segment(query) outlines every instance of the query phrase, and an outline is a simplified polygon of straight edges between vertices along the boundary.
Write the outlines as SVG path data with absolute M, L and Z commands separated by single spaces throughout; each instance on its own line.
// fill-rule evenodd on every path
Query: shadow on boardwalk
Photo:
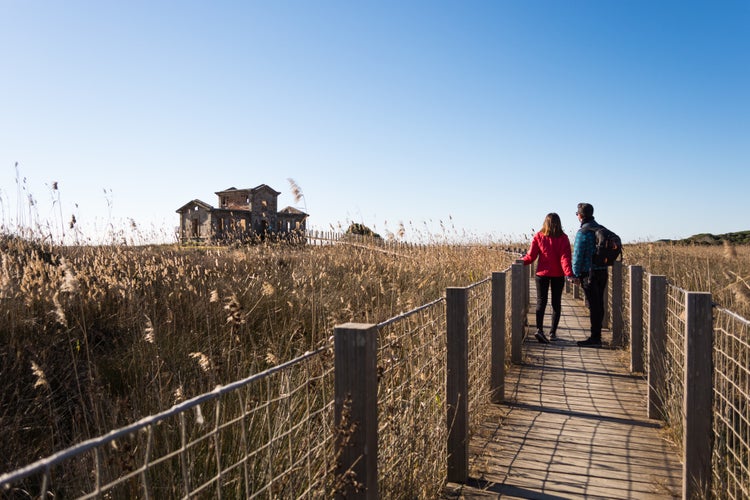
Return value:
M 677 448 L 666 440 L 660 422 L 648 419 L 646 409 L 647 383 L 643 377 L 629 374 L 624 351 L 606 348 L 612 334 L 605 330 L 603 348 L 579 348 L 574 341 L 588 337 L 588 312 L 581 302 L 566 294 L 563 298 L 563 314 L 558 331 L 561 340 L 541 345 L 530 335 L 524 343 L 524 364 L 512 366 L 506 378 L 505 403 L 489 406 L 483 425 L 470 440 L 470 481 L 467 485 L 448 484 L 443 495 L 446 499 L 500 498 L 559 499 L 566 498 L 637 499 L 681 497 L 682 469 Z M 547 324 L 551 310 L 548 305 Z

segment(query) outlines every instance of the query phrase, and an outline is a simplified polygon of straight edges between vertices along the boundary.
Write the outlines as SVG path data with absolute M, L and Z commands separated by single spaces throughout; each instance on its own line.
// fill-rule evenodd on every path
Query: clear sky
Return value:
M 81 231 L 101 231 L 134 223 L 144 233 L 171 235 L 179 221 L 175 210 L 195 198 L 217 206 L 216 191 L 267 184 L 281 192 L 280 207 L 292 205 L 309 213 L 308 227 L 327 230 L 359 221 L 386 235 L 404 224 L 407 239 L 443 234 L 496 241 L 529 237 L 548 212 L 558 212 L 569 235 L 578 228 L 574 212 L 579 200 L 593 203 L 597 220 L 619 233 L 625 242 L 750 230 L 750 4 L 747 0 L 695 1 L 634 0 L 298 1 L 60 1 L 0 0 L 0 221 L 6 228 L 42 220 L 61 234 L 73 214 Z M 301 188 L 304 199 L 294 200 L 289 178 Z

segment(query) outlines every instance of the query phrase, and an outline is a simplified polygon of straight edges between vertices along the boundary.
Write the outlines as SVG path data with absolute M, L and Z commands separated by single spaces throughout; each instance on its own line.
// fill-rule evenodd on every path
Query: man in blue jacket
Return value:
M 576 214 L 581 224 L 580 228 L 575 237 L 572 261 L 573 273 L 582 286 L 589 306 L 590 320 L 590 337 L 585 340 L 576 342 L 581 347 L 598 347 L 602 346 L 601 335 L 604 314 L 604 295 L 607 289 L 608 271 L 606 266 L 593 266 L 593 258 L 596 246 L 595 230 L 600 226 L 593 218 L 594 208 L 590 203 L 579 203 Z

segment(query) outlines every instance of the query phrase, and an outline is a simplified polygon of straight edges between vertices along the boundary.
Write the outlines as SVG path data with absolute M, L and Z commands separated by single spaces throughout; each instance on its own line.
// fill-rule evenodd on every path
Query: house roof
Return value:
M 255 192 L 263 190 L 267 190 L 277 195 L 282 194 L 269 186 L 265 184 L 261 184 L 250 190 L 250 191 Z
M 215 192 L 216 195 L 219 195 L 229 193 L 240 192 L 249 193 L 251 189 L 238 189 L 235 187 L 230 187 L 222 191 Z
M 262 190 L 266 190 L 271 192 L 276 195 L 282 194 L 269 186 L 265 184 L 261 184 L 253 188 L 238 189 L 234 187 L 226 188 L 228 189 L 214 193 L 217 195 L 232 193 L 237 193 L 237 192 L 246 194 L 251 193 L 257 192 Z
M 309 215 L 304 212 L 302 212 L 302 211 L 290 206 L 288 206 L 278 212 L 281 213 L 295 215 L 302 215 L 307 216 Z
M 202 201 L 198 199 L 194 199 L 176 210 L 177 213 L 181 213 L 185 211 L 193 208 L 194 206 L 198 206 L 207 210 L 213 210 L 213 207 L 209 204 Z

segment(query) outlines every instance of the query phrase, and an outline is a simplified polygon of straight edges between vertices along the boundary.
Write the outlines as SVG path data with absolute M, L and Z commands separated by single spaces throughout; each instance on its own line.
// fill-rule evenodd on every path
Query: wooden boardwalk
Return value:
M 447 484 L 444 499 L 499 498 L 565 499 L 578 498 L 614 499 L 657 499 L 682 497 L 682 466 L 677 448 L 667 441 L 661 422 L 647 419 L 646 403 L 647 383 L 643 376 L 629 374 L 627 352 L 608 348 L 612 333 L 604 331 L 604 348 L 579 348 L 575 342 L 588 337 L 588 312 L 582 301 L 563 294 L 563 314 L 557 333 L 562 339 L 543 346 L 533 338 L 534 287 L 532 282 L 529 337 L 524 341 L 524 364 L 512 366 L 506 376 L 505 403 L 491 405 L 481 427 L 470 441 L 470 480 L 467 485 Z M 551 305 L 547 305 L 546 330 L 550 322 Z

